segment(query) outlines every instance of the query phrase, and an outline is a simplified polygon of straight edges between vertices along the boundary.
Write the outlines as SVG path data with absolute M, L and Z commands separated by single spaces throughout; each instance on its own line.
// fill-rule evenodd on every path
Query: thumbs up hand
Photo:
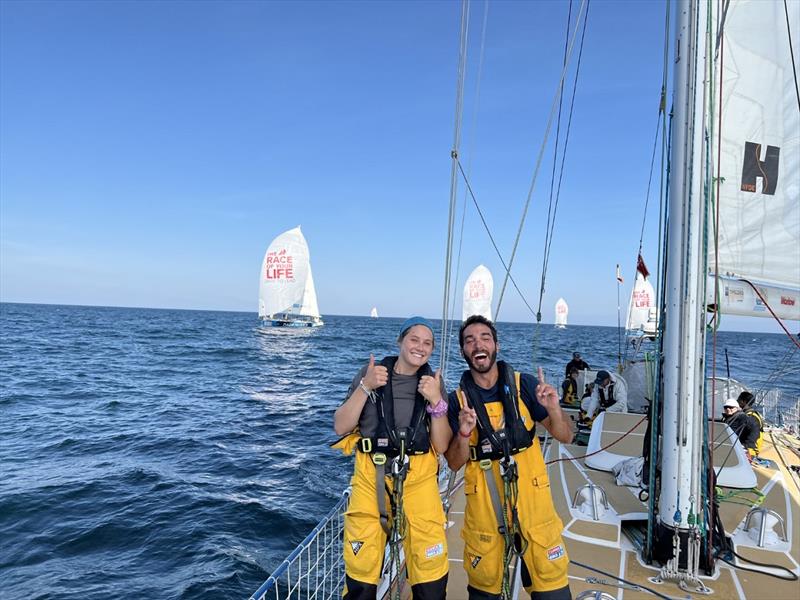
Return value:
M 419 393 L 422 394 L 431 406 L 436 406 L 442 398 L 441 379 L 441 371 L 437 370 L 434 375 L 435 376 L 423 375 L 420 379 L 418 389 Z
M 363 378 L 363 383 L 370 391 L 384 386 L 388 381 L 388 372 L 386 367 L 380 364 L 376 365 L 375 362 L 374 355 L 370 353 L 370 360 L 365 374 Z

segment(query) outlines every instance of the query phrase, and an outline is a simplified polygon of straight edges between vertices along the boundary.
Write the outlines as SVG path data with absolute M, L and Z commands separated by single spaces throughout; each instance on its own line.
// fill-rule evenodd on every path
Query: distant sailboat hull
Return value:
M 318 327 L 324 324 L 321 320 L 310 320 L 308 321 L 295 318 L 289 319 L 284 319 L 275 318 L 271 319 L 262 319 L 262 325 L 272 327 L 291 327 L 295 328 L 308 327 Z

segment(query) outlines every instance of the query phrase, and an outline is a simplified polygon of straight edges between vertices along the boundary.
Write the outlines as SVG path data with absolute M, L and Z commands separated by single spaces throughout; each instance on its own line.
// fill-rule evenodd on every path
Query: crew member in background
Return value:
M 754 456 L 758 456 L 762 448 L 763 441 L 764 421 L 762 415 L 754 408 L 755 398 L 753 394 L 747 391 L 742 391 L 737 398 L 737 402 L 740 408 L 745 414 L 756 422 L 758 426 L 758 436 L 755 442 L 755 447 Z
M 454 434 L 446 455 L 450 468 L 456 470 L 466 463 L 464 478 L 466 505 L 462 537 L 465 543 L 463 564 L 468 576 L 468 596 L 470 600 L 498 600 L 514 580 L 509 571 L 510 558 L 516 552 L 521 553 L 520 570 L 522 584 L 533 599 L 564 600 L 571 598 L 567 574 L 569 561 L 561 534 L 564 525 L 554 509 L 546 468 L 536 433 L 536 422 L 540 422 L 556 440 L 569 443 L 573 436 L 571 424 L 560 408 L 556 389 L 544 382 L 541 367 L 538 377 L 514 371 L 510 365 L 496 360 L 499 347 L 495 325 L 483 316 L 473 315 L 462 324 L 459 334 L 461 352 L 470 369 L 462 374 L 459 388 L 449 396 L 449 418 Z
M 570 370 L 573 368 L 577 369 L 578 371 L 585 370 L 590 368 L 588 364 L 581 358 L 581 354 L 578 352 L 573 352 L 572 356 L 572 360 L 566 365 L 565 372 L 565 378 L 569 376 Z
M 627 413 L 628 409 L 627 402 L 627 384 L 621 376 L 602 370 L 597 373 L 591 394 L 582 400 L 582 408 L 585 412 L 588 419 L 593 420 L 600 411 Z
M 402 490 L 402 503 L 405 520 L 403 543 L 406 566 L 414 600 L 443 600 L 446 596 L 448 557 L 445 533 L 445 517 L 438 489 L 438 455 L 447 450 L 452 434 L 447 418 L 448 407 L 445 390 L 439 372 L 433 373 L 428 363 L 434 348 L 433 328 L 430 322 L 421 317 L 411 317 L 402 325 L 398 339 L 399 354 L 376 362 L 372 354 L 368 365 L 361 368 L 354 378 L 344 402 L 334 413 L 334 429 L 342 438 L 333 446 L 348 454 L 356 453 L 351 496 L 344 521 L 345 600 L 375 600 L 381 573 L 385 547 L 394 523 L 393 504 L 389 501 L 395 490 Z M 405 479 L 399 479 L 391 474 L 396 467 Z
M 569 375 L 562 384 L 562 395 L 561 404 L 566 407 L 573 408 L 580 408 L 580 397 L 578 379 L 578 369 L 574 367 L 570 369 Z
M 745 414 L 741 409 L 737 400 L 732 398 L 728 398 L 723 405 L 723 420 L 738 437 L 741 443 L 748 453 L 749 459 L 756 455 L 756 443 L 759 433 L 759 429 L 758 422 L 753 418 Z

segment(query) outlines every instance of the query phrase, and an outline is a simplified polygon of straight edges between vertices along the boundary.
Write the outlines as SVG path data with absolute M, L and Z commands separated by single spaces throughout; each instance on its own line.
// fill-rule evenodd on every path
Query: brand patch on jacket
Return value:
M 354 555 L 357 555 L 364 543 L 363 541 L 351 541 L 350 544 Z
M 480 562 L 482 558 L 481 556 L 473 555 L 469 554 L 470 562 L 470 563 L 473 569 L 477 567 L 478 563 Z
M 379 447 L 387 447 L 389 446 L 389 442 L 388 438 L 378 438 L 376 441 L 376 445 Z
M 556 560 L 564 556 L 564 548 L 560 545 L 551 548 L 547 551 L 548 559 L 551 561 Z
M 438 556 L 442 555 L 444 551 L 444 547 L 443 543 L 439 543 L 425 549 L 425 556 L 429 559 Z

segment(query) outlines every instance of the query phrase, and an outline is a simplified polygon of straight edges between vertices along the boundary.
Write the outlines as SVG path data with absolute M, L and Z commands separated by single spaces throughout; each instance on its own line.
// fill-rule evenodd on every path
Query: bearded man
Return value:
M 449 396 L 449 419 L 454 435 L 446 454 L 450 468 L 456 470 L 466 463 L 464 478 L 466 506 L 462 537 L 465 542 L 463 564 L 468 576 L 468 595 L 470 600 L 496 600 L 508 594 L 511 579 L 509 569 L 515 554 L 519 555 L 522 583 L 533 600 L 562 600 L 571 598 L 567 576 L 569 559 L 561 535 L 563 525 L 554 508 L 545 464 L 536 433 L 536 422 L 540 422 L 555 439 L 568 444 L 573 438 L 572 426 L 560 408 L 558 395 L 554 387 L 545 383 L 541 367 L 537 376 L 513 371 L 512 367 L 496 359 L 499 346 L 494 323 L 476 314 L 463 322 L 459 333 L 460 349 L 470 369 L 463 373 L 458 389 Z

